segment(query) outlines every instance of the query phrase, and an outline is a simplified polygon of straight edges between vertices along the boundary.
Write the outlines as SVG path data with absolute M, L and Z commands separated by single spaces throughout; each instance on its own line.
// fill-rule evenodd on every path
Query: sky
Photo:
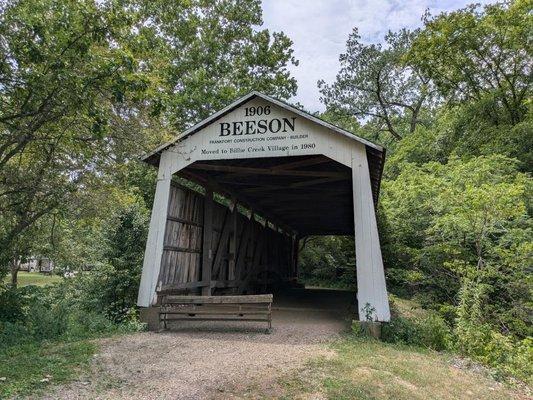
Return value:
M 317 81 L 322 79 L 329 83 L 333 82 L 340 67 L 338 60 L 340 54 L 344 52 L 346 40 L 354 27 L 358 28 L 363 41 L 367 43 L 381 43 L 388 30 L 396 31 L 402 28 L 416 28 L 422 25 L 421 18 L 427 8 L 432 15 L 445 11 L 459 9 L 473 2 L 483 4 L 495 1 L 485 0 L 282 0 L 262 0 L 264 28 L 274 31 L 283 31 L 292 39 L 295 58 L 299 60 L 299 65 L 290 67 L 291 72 L 298 82 L 298 93 L 291 101 L 300 103 L 309 111 L 323 111 L 324 107 L 319 100 L 320 95 L 317 86 Z

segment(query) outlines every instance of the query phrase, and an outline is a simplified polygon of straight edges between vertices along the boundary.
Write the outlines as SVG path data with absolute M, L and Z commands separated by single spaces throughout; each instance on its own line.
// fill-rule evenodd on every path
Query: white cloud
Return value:
M 333 82 L 339 69 L 338 57 L 345 49 L 345 43 L 350 32 L 356 26 L 365 42 L 380 43 L 388 30 L 398 30 L 404 27 L 413 28 L 421 26 L 421 17 L 427 8 L 433 15 L 443 11 L 461 8 L 474 0 L 300 0 L 262 0 L 264 27 L 274 31 L 283 31 L 294 41 L 295 56 L 300 62 L 299 66 L 290 69 L 298 81 L 298 93 L 293 100 L 301 103 L 310 111 L 324 110 L 319 100 L 317 81 L 322 78 L 327 82 Z M 476 2 L 487 3 L 492 1 L 486 0 Z

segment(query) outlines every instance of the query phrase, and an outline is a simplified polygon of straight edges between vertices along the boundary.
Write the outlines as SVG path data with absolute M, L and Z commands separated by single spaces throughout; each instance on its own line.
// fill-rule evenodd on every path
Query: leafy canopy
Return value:
M 434 82 L 446 98 L 453 102 L 458 102 L 488 98 L 494 99 L 494 107 L 503 111 L 504 120 L 514 124 L 524 119 L 531 94 L 531 61 L 533 50 L 531 38 L 533 22 L 532 6 L 530 0 L 519 0 L 506 3 L 500 3 L 485 6 L 482 10 L 478 5 L 472 5 L 466 8 L 432 18 L 427 14 L 425 18 L 425 27 L 415 39 L 407 57 L 408 62 L 417 64 L 422 72 Z
M 327 85 L 323 80 L 318 83 L 322 95 L 321 99 L 329 112 L 336 112 L 354 116 L 362 120 L 367 120 L 366 128 L 375 132 L 388 132 L 394 140 L 399 140 L 408 133 L 412 133 L 419 125 L 424 123 L 424 107 L 430 106 L 432 99 L 432 89 L 430 80 L 413 64 L 404 63 L 403 58 L 417 32 L 402 30 L 396 33 L 389 32 L 385 38 L 385 46 L 378 44 L 364 44 L 356 28 L 348 38 L 346 52 L 340 56 L 341 68 L 333 85 Z

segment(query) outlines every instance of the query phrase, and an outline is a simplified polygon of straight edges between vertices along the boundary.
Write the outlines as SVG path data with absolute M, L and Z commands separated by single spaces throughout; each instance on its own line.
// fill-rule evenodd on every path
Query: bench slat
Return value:
M 206 315 L 241 315 L 239 314 L 248 315 L 267 315 L 271 312 L 267 310 L 236 310 L 232 311 L 220 310 L 200 310 L 180 309 L 172 308 L 170 309 L 165 309 L 160 311 L 160 314 L 182 314 L 189 315 L 187 314 Z
M 187 304 L 179 303 L 166 303 L 161 306 L 166 309 L 175 309 L 198 310 L 226 310 L 230 311 L 247 310 L 266 310 L 272 307 L 271 306 L 270 303 L 232 304 L 197 304 L 191 303 Z
M 159 320 L 164 323 L 165 330 L 167 327 L 167 322 L 176 321 L 250 321 L 267 322 L 270 332 L 271 326 L 271 305 L 273 298 L 273 294 L 266 294 L 262 295 L 211 296 L 193 296 L 165 295 L 162 299 L 162 305 L 159 311 Z
M 180 303 L 184 304 L 188 303 L 201 304 L 235 304 L 258 303 L 271 303 L 273 299 L 273 294 L 265 294 L 263 295 L 230 296 L 183 296 L 169 295 L 164 297 L 163 304 L 169 304 Z
M 242 321 L 265 322 L 269 322 L 269 317 L 259 318 L 244 318 L 246 317 L 241 318 L 234 316 L 222 317 L 224 316 L 216 317 L 198 317 L 200 318 L 190 317 L 177 316 L 172 318 L 166 318 L 163 322 L 182 321 Z

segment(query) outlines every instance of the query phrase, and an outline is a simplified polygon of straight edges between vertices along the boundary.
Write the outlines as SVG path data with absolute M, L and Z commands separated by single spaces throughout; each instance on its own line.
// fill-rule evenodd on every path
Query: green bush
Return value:
M 400 301 L 396 296 L 390 295 L 390 301 L 391 313 L 392 317 L 389 323 L 383 324 L 382 329 L 382 337 L 383 341 L 393 343 L 399 343 L 424 347 L 439 351 L 448 349 L 450 347 L 452 334 L 449 326 L 441 315 L 434 311 L 422 310 L 418 304 L 407 300 Z
M 20 295 L 20 292 L 10 286 L 0 284 L 0 322 L 14 322 L 19 320 L 23 317 L 24 297 Z
M 432 313 L 425 317 L 421 318 L 407 318 L 400 316 L 394 316 L 389 323 L 383 325 L 382 330 L 382 340 L 386 342 L 395 343 L 399 343 L 424 347 L 439 351 L 449 349 L 451 332 L 444 319 L 437 314 Z
M 68 328 L 68 318 L 70 310 L 64 304 L 60 303 L 57 304 L 40 302 L 38 299 L 37 301 L 30 304 L 29 310 L 25 322 L 31 335 L 38 340 L 55 338 L 65 334 Z
M 0 349 L 31 342 L 40 342 L 44 340 L 73 340 L 82 339 L 119 332 L 128 332 L 141 330 L 144 326 L 138 321 L 136 309 L 130 307 L 122 312 L 121 322 L 114 320 L 95 306 L 97 298 L 96 286 L 98 282 L 92 282 L 94 291 L 84 292 L 82 288 L 87 288 L 88 275 L 82 279 L 73 278 L 58 284 L 46 287 L 38 287 L 32 286 L 16 289 L 5 288 L 0 293 L 1 304 L 0 309 Z
M 404 317 L 397 316 L 392 318 L 390 322 L 383 325 L 382 330 L 382 340 L 386 342 L 395 343 L 411 344 L 415 345 L 419 343 L 418 337 L 418 333 L 417 328 L 414 322 Z
M 443 318 L 439 315 L 435 313 L 431 313 L 426 317 L 417 322 L 420 343 L 426 347 L 439 351 L 449 348 L 450 344 L 451 333 L 450 329 Z
M 506 376 L 511 375 L 523 380 L 531 384 L 533 380 L 533 338 L 529 337 L 522 340 L 518 340 L 510 335 L 504 335 L 493 330 L 490 325 L 486 324 L 479 325 L 466 322 L 460 322 L 455 329 L 455 334 L 454 349 L 459 352 L 494 369 L 497 374 Z
M 7 321 L 0 321 L 0 350 L 14 346 L 22 343 L 29 342 L 33 340 L 26 326 L 20 323 L 15 323 Z
M 355 280 L 355 251 L 353 237 L 343 236 L 326 236 L 320 237 L 310 237 L 301 242 L 305 244 L 299 255 L 299 279 L 307 285 L 323 287 L 331 287 L 347 289 L 353 289 Z

